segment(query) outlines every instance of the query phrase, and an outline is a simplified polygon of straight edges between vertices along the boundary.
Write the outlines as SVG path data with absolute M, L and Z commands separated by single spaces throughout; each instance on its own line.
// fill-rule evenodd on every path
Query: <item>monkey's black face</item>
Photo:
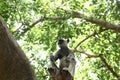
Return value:
M 59 45 L 63 43 L 65 41 L 63 39 L 59 39 L 58 42 Z
M 69 42 L 68 40 L 64 39 L 59 39 L 58 42 L 58 44 L 60 48 L 65 47 L 67 47 Z

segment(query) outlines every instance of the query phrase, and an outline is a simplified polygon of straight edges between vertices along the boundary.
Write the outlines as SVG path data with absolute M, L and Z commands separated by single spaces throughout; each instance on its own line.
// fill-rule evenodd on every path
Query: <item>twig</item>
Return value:
M 95 35 L 96 35 L 96 31 L 94 32 L 93 33 L 89 35 L 81 41 L 79 42 L 75 48 L 75 51 L 79 45 L 91 37 Z
M 55 20 L 53 21 L 61 20 L 65 20 L 69 18 L 70 17 L 66 17 L 57 16 L 53 17 L 42 17 L 34 22 L 26 28 L 22 30 L 24 31 L 18 36 L 20 36 L 24 34 L 29 30 L 34 27 L 34 26 L 40 22 L 47 20 Z
M 100 29 L 99 32 L 94 31 L 93 33 L 89 35 L 77 44 L 77 45 L 74 49 L 76 50 L 79 45 L 80 47 L 81 42 L 82 43 L 91 37 L 101 33 L 102 32 L 108 29 Z

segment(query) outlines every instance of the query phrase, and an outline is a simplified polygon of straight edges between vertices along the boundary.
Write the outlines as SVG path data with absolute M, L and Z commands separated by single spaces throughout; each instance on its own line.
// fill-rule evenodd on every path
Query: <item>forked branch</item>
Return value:
M 64 14 L 69 15 L 71 16 L 65 16 L 67 17 L 61 16 L 59 16 L 55 17 L 57 16 L 49 17 L 43 17 L 32 23 L 31 25 L 27 26 L 27 28 L 23 29 L 23 31 L 19 36 L 26 33 L 28 31 L 32 28 L 37 24 L 40 22 L 47 20 L 56 20 L 54 21 L 59 20 L 66 20 L 70 18 L 80 18 L 87 21 L 88 22 L 95 24 L 104 28 L 113 30 L 117 32 L 120 32 L 120 25 L 118 25 L 105 21 L 97 19 L 93 17 L 84 16 L 86 15 L 81 13 L 80 12 L 67 10 L 61 9 L 63 10 L 67 13 Z
M 88 58 L 100 58 L 100 59 L 103 63 L 106 68 L 119 80 L 120 80 L 120 75 L 116 73 L 113 69 L 106 61 L 102 54 L 96 55 L 92 55 L 87 53 L 83 51 L 82 53 L 82 51 L 74 50 L 74 52 L 77 52 L 87 55 Z

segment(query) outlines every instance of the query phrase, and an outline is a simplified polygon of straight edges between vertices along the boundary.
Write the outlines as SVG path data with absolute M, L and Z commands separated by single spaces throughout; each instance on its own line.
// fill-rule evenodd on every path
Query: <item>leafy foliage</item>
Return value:
M 73 17 L 77 15 L 75 13 L 71 17 L 71 13 L 68 11 L 75 11 L 85 13 L 86 16 L 93 16 L 93 17 L 98 19 L 116 24 L 120 24 L 120 7 L 119 5 L 120 1 L 118 0 L 4 0 L 0 1 L 0 13 L 1 15 L 5 20 L 8 24 L 9 28 L 16 38 L 30 60 L 32 65 L 35 70 L 38 80 L 49 80 L 49 76 L 47 70 L 45 70 L 45 68 L 49 63 L 49 58 L 48 60 L 49 53 L 54 52 L 55 52 L 57 39 L 62 37 L 67 38 L 69 38 L 71 41 L 70 47 L 73 48 L 82 40 L 87 36 L 95 31 L 98 32 L 101 28 L 101 27 L 91 23 L 85 21 L 85 20 L 79 18 L 75 18 Z M 106 61 L 113 69 L 117 74 L 120 74 L 120 53 L 119 55 L 120 49 L 119 50 L 120 42 L 120 34 L 114 31 L 110 30 L 106 30 L 106 31 L 91 37 L 80 45 L 84 48 L 85 52 L 87 52 L 95 55 L 99 54 L 103 54 L 103 56 L 106 60 Z M 106 68 L 106 67 L 100 59 L 96 58 L 86 58 L 86 56 L 82 54 L 76 53 L 76 54 L 78 61 L 78 66 L 76 66 L 76 71 L 75 80 L 113 80 L 117 78 Z M 40 18 L 54 17 L 58 17 L 56 16 L 63 17 L 65 18 L 63 19 L 52 19 L 52 18 L 45 20 L 43 20 L 37 24 L 33 26 L 27 32 L 20 35 L 23 32 L 28 28 L 30 27 L 30 25 Z M 80 46 L 77 50 L 81 50 Z

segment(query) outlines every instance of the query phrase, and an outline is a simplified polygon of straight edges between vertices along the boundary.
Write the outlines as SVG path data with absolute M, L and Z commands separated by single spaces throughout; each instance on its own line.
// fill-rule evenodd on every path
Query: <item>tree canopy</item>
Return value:
M 76 71 L 75 76 L 75 80 L 111 80 L 120 79 L 120 48 L 119 50 L 120 42 L 120 24 L 119 26 L 120 20 L 120 0 L 1 0 L 0 3 L 0 14 L 4 19 L 6 21 L 10 31 L 11 31 L 21 47 L 24 51 L 28 57 L 35 70 L 38 80 L 48 80 L 51 78 L 50 77 L 46 69 L 46 68 L 49 64 L 49 54 L 55 52 L 57 48 L 57 40 L 60 38 L 69 38 L 70 40 L 70 47 L 77 53 L 75 53 L 77 61 Z

